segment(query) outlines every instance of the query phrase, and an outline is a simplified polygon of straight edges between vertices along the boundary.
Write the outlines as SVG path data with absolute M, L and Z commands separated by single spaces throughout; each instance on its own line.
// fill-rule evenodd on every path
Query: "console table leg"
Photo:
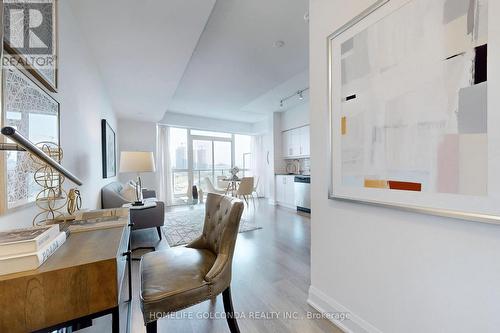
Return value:
M 112 333 L 118 333 L 120 332 L 120 328 L 119 311 L 119 307 L 115 307 L 112 311 Z

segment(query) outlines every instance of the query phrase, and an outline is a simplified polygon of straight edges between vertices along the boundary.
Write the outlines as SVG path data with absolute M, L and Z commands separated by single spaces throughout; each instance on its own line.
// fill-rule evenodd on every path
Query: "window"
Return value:
M 174 198 L 185 196 L 188 190 L 189 186 L 188 156 L 188 130 L 179 128 L 170 128 L 170 156 L 172 171 L 172 191 Z
M 238 166 L 243 173 L 243 176 L 251 176 L 252 161 L 251 156 L 251 136 L 245 135 L 235 135 L 234 141 L 235 143 L 235 165 Z
M 239 177 L 251 176 L 251 169 L 252 165 L 251 154 L 251 136 L 245 135 L 236 135 L 228 133 L 205 131 L 170 127 L 170 147 L 169 145 L 171 164 L 172 192 L 176 203 L 184 202 L 190 189 L 190 184 L 194 184 L 205 188 L 204 179 L 209 178 L 214 185 L 218 185 L 218 177 L 230 175 L 230 169 L 234 166 L 238 166 L 241 171 Z

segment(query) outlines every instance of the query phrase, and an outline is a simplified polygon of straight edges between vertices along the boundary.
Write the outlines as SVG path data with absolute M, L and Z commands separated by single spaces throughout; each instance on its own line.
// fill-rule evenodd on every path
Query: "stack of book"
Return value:
M 66 232 L 61 232 L 58 225 L 52 225 L 50 226 L 43 226 L 12 230 L 4 232 L 0 232 L 0 275 L 2 275 L 36 269 L 46 261 L 66 240 Z

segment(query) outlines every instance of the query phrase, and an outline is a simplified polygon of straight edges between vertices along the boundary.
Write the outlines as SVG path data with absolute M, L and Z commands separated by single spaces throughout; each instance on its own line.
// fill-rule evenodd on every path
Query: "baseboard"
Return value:
M 341 321 L 336 320 L 330 316 L 324 316 L 346 333 L 383 333 L 381 331 L 369 323 L 335 300 L 311 285 L 309 289 L 308 303 L 319 312 L 323 314 L 346 313 L 348 314 L 348 319 Z
M 268 201 L 270 205 L 276 206 L 277 204 L 278 203 L 274 200 L 270 199 Z
M 292 206 L 281 202 L 276 202 L 276 206 L 277 204 L 278 206 L 293 210 L 296 210 L 296 206 Z

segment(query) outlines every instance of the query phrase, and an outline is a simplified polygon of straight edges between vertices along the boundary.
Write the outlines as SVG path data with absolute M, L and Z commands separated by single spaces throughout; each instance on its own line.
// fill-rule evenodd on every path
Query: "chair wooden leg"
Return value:
M 230 287 L 228 287 L 228 288 L 224 290 L 222 294 L 223 298 L 224 310 L 225 310 L 227 322 L 231 333 L 239 333 L 240 331 L 235 317 L 234 312 L 231 295 Z
M 161 227 L 157 226 L 159 227 L 156 227 L 158 235 L 160 240 L 162 240 L 162 236 Z
M 146 333 L 157 333 L 157 321 L 152 321 L 154 322 L 147 323 L 146 326 Z

